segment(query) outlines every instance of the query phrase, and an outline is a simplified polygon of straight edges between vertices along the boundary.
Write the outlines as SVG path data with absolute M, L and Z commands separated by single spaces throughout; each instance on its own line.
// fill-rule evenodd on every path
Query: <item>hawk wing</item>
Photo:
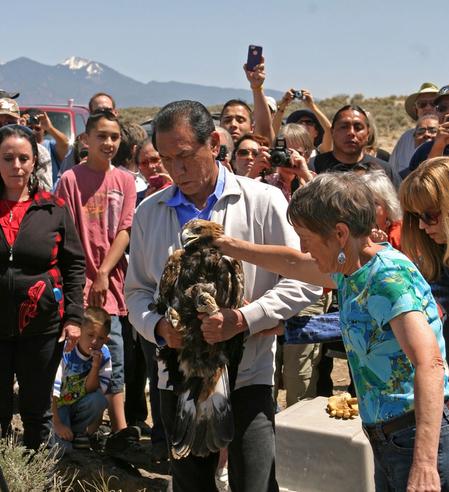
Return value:
M 180 275 L 182 262 L 182 258 L 185 252 L 181 249 L 178 249 L 169 257 L 162 274 L 159 285 L 159 295 L 156 308 L 158 313 L 165 315 L 167 308 L 173 305 L 174 300 L 177 298 L 176 291 L 177 282 Z

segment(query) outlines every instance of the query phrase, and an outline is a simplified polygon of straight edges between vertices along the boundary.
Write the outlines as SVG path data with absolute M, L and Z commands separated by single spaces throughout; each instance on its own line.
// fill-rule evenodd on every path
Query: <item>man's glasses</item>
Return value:
M 423 109 L 427 107 L 435 108 L 435 105 L 433 101 L 431 100 L 421 100 L 416 102 L 416 107 L 419 109 Z
M 440 113 L 447 113 L 449 109 L 449 104 L 439 104 L 436 106 L 436 110 Z
M 426 224 L 430 226 L 435 225 L 438 223 L 441 212 L 425 212 L 421 213 L 412 213 L 412 215 Z
M 430 135 L 437 135 L 438 131 L 438 127 L 434 127 L 432 126 L 430 127 L 419 127 L 415 129 L 415 135 L 420 136 L 425 135 L 423 134 L 428 133 Z
M 260 152 L 256 149 L 239 149 L 236 151 L 236 155 L 240 157 L 249 157 L 250 153 L 253 157 L 256 157 L 259 153 Z

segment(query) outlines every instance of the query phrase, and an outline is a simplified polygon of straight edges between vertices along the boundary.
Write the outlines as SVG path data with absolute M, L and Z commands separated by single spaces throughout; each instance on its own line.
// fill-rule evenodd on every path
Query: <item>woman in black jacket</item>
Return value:
M 19 407 L 24 429 L 24 445 L 34 450 L 49 439 L 51 424 L 50 408 L 53 382 L 63 349 L 63 340 L 68 339 L 68 350 L 72 349 L 78 338 L 83 309 L 83 288 L 85 280 L 85 265 L 83 251 L 71 216 L 63 201 L 47 192 L 39 191 L 39 184 L 36 177 L 38 148 L 34 136 L 28 128 L 17 125 L 8 125 L 0 129 L 0 386 L 0 414 L 1 436 L 5 435 L 10 426 L 13 412 L 13 383 L 15 374 L 19 385 Z

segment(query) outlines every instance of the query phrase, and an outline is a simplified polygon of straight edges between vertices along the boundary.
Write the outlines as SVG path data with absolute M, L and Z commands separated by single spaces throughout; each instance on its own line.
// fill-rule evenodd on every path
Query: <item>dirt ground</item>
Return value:
M 61 464 L 62 468 L 72 473 L 77 472 L 77 480 L 84 484 L 84 489 L 79 485 L 74 488 L 77 492 L 105 491 L 124 492 L 165 492 L 170 490 L 169 462 L 152 462 L 148 457 L 148 465 L 143 468 L 134 467 L 119 460 L 115 460 L 98 454 L 93 451 L 76 451 L 70 457 L 64 458 Z M 346 360 L 334 359 L 334 369 L 332 375 L 335 392 L 345 391 L 349 381 L 348 369 Z M 94 482 L 99 483 L 101 474 L 109 481 L 108 488 L 94 488 Z M 142 438 L 143 449 L 150 457 L 151 451 L 151 440 L 147 438 Z M 278 398 L 279 407 L 283 410 L 286 406 L 285 399 L 285 390 L 280 390 Z M 147 421 L 151 426 L 151 415 Z M 89 482 L 92 486 L 88 486 L 85 482 Z

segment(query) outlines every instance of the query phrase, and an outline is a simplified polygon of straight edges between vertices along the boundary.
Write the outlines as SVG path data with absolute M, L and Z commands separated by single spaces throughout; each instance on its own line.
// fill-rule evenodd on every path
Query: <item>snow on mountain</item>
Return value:
M 61 63 L 61 65 L 67 66 L 69 69 L 74 70 L 78 70 L 82 68 L 91 63 L 90 60 L 85 59 L 80 57 L 73 56 L 68 58 Z
M 78 70 L 85 69 L 88 78 L 100 75 L 103 71 L 102 65 L 97 62 L 88 60 L 80 57 L 72 56 L 63 61 L 61 65 L 68 67 L 71 70 Z

